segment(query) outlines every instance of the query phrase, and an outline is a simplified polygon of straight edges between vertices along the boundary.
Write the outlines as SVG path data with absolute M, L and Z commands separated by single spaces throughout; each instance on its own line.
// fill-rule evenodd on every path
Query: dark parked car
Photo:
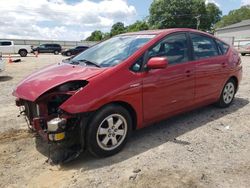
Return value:
M 32 51 L 33 53 L 37 51 L 39 53 L 53 53 L 57 55 L 58 54 L 62 51 L 62 49 L 61 45 L 57 44 L 43 44 L 37 47 L 32 49 Z
M 76 55 L 84 51 L 90 47 L 84 46 L 77 46 L 77 47 L 69 49 L 67 49 L 63 51 L 62 52 L 61 54 L 65 56 L 69 56 Z

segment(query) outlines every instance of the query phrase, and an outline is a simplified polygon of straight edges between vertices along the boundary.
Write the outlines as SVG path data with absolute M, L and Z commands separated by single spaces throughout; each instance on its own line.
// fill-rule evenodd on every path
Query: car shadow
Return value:
M 0 76 L 0 82 L 3 82 L 8 81 L 13 79 L 13 77 L 9 76 Z
M 190 142 L 183 140 L 177 138 L 182 135 L 195 129 L 205 125 L 208 123 L 235 112 L 250 103 L 247 99 L 239 98 L 235 98 L 234 102 L 229 108 L 223 109 L 217 108 L 212 105 L 208 106 L 179 115 L 160 122 L 153 125 L 133 132 L 133 133 L 127 144 L 123 150 L 119 153 L 113 156 L 106 158 L 98 158 L 94 157 L 87 152 L 85 152 L 76 159 L 66 164 L 61 165 L 62 170 L 80 169 L 82 168 L 86 170 L 95 169 L 121 162 L 145 152 L 151 149 L 159 146 L 163 144 L 168 142 L 172 142 L 186 146 L 191 144 Z M 47 153 L 46 144 L 41 142 L 37 142 L 37 147 L 38 151 Z

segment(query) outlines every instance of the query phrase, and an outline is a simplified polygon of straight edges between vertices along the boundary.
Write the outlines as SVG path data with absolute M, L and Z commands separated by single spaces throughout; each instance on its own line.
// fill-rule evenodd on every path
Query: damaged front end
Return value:
M 16 105 L 20 107 L 22 114 L 24 114 L 27 120 L 28 124 L 31 129 L 39 134 L 49 145 L 49 149 L 53 148 L 53 151 L 49 151 L 49 159 L 54 163 L 63 163 L 75 158 L 78 157 L 84 146 L 82 136 L 83 128 L 81 125 L 82 115 L 76 114 L 70 114 L 59 108 L 65 102 L 72 96 L 85 87 L 89 83 L 86 81 L 79 80 L 81 81 L 70 81 L 55 87 L 46 92 L 36 99 L 35 102 L 19 98 L 16 101 Z

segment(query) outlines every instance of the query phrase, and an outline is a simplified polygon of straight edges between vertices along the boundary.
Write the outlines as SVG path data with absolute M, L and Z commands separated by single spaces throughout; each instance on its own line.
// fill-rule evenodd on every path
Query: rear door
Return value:
M 157 121 L 167 116 L 177 112 L 186 108 L 191 105 L 194 99 L 195 83 L 195 78 L 194 74 L 195 70 L 195 64 L 189 62 L 190 58 L 190 51 L 189 42 L 186 33 L 178 33 L 168 36 L 148 51 L 148 59 L 155 57 L 165 57 L 168 59 L 169 63 L 168 67 L 164 69 L 159 69 L 146 71 L 144 75 L 143 82 L 143 102 L 144 120 L 147 123 Z
M 55 49 L 54 45 L 52 44 L 48 44 L 46 45 L 47 53 L 53 53 Z
M 221 55 L 218 47 L 214 39 L 214 38 L 204 35 L 196 33 L 190 33 L 191 42 L 193 46 L 193 56 L 196 68 L 196 81 L 195 98 L 197 102 L 202 102 L 208 100 L 215 100 L 218 96 L 218 94 L 223 84 L 225 77 L 225 72 L 224 70 L 227 66 L 227 62 L 225 56 Z

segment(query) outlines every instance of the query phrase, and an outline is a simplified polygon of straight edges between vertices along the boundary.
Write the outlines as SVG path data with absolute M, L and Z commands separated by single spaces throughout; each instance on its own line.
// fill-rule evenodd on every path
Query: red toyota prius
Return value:
M 25 78 L 16 88 L 12 94 L 17 97 L 16 104 L 22 108 L 31 129 L 38 133 L 50 144 L 56 147 L 52 152 L 56 156 L 54 160 L 58 162 L 65 162 L 78 156 L 82 151 L 87 150 L 96 156 L 105 157 L 115 154 L 121 150 L 127 141 L 132 130 L 139 129 L 158 121 L 189 110 L 213 103 L 220 107 L 227 107 L 231 104 L 238 89 L 242 76 L 242 69 L 241 60 L 238 54 L 231 46 L 209 34 L 191 29 L 168 29 L 166 30 L 146 31 L 119 35 L 93 46 L 72 59 L 45 68 Z

